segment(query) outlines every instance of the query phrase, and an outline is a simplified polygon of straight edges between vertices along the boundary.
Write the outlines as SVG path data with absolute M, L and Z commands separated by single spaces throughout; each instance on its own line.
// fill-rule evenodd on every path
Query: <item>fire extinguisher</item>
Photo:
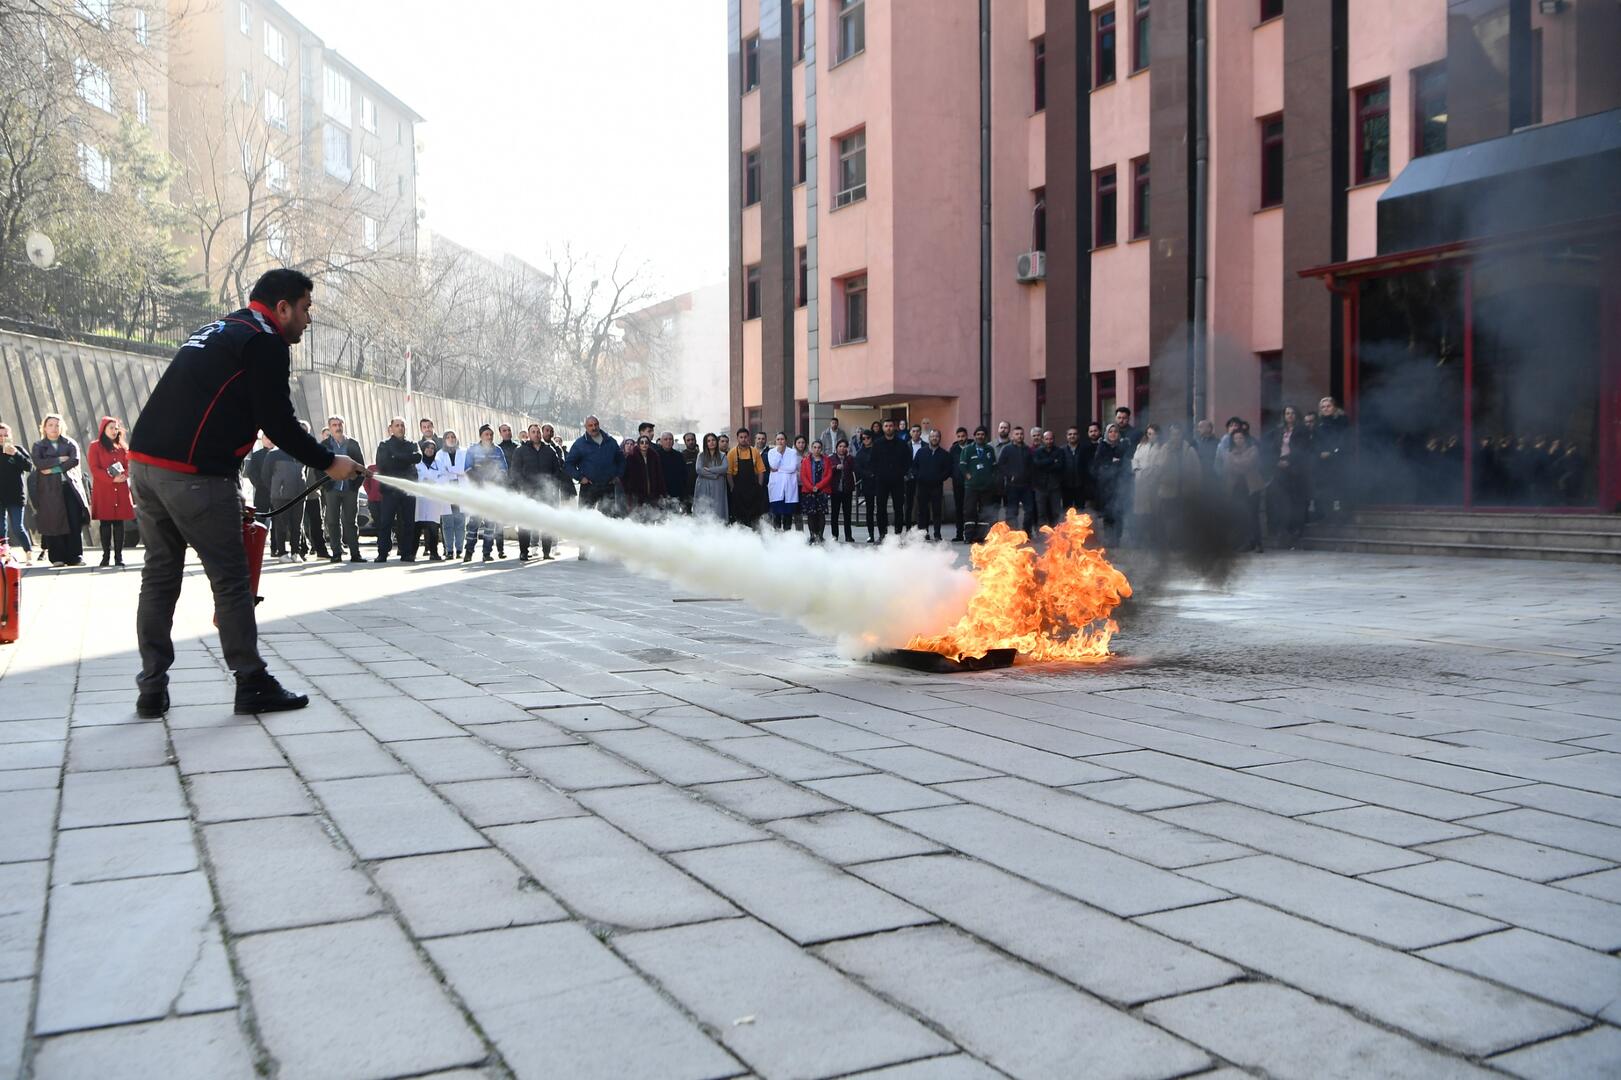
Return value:
M 0 541 L 0 644 L 13 643 L 18 640 L 20 632 L 20 582 L 22 569 L 6 544 Z
M 255 606 L 264 599 L 258 593 L 269 530 L 268 519 L 296 507 L 302 512 L 303 500 L 312 495 L 330 481 L 324 475 L 300 494 L 279 507 L 264 511 L 258 511 L 250 505 L 245 507 L 243 513 L 242 537 L 249 574 L 250 590 L 253 594 Z M 214 626 L 218 626 L 217 612 L 214 618 Z

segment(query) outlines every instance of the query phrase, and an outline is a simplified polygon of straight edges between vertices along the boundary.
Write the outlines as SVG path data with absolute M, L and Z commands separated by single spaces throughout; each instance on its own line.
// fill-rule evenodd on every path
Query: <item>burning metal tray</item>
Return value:
M 895 649 L 878 652 L 871 657 L 873 662 L 933 673 L 944 674 L 986 670 L 1008 667 L 1014 663 L 1016 656 L 1016 649 L 994 649 L 979 657 L 965 657 L 955 660 L 941 654 L 923 650 Z

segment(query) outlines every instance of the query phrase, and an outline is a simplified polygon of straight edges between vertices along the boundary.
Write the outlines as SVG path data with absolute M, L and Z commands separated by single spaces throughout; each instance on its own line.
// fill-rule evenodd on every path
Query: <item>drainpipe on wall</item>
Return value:
M 1194 68 L 1193 91 L 1195 102 L 1194 187 L 1192 214 L 1192 321 L 1189 361 L 1190 413 L 1186 430 L 1192 431 L 1192 423 L 1207 416 L 1207 370 L 1208 204 L 1209 105 L 1208 44 L 1208 0 L 1194 0 Z
M 992 310 L 991 169 L 991 0 L 979 0 L 980 86 L 980 345 L 980 423 L 990 426 L 992 422 Z

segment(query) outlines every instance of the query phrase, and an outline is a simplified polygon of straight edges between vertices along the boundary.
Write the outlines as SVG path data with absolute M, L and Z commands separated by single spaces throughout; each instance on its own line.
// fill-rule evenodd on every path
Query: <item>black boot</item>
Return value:
M 167 690 L 160 690 L 139 693 L 136 705 L 137 717 L 144 719 L 158 719 L 163 717 L 171 706 Z
M 255 714 L 299 709 L 308 705 L 309 700 L 306 695 L 294 693 L 283 688 L 275 678 L 265 671 L 248 679 L 238 678 L 235 696 L 235 712 L 239 714 Z

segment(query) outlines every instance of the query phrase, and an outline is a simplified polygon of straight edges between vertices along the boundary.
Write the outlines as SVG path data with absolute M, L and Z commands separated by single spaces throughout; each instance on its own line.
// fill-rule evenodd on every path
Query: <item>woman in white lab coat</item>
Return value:
M 466 542 L 466 515 L 455 501 L 454 490 L 463 483 L 467 465 L 465 450 L 459 446 L 456 432 L 447 429 L 443 434 L 443 444 L 436 453 L 436 460 L 443 465 L 444 483 L 451 488 L 450 501 L 440 519 L 441 531 L 444 542 L 444 558 L 454 559 L 462 556 Z
M 416 501 L 416 525 L 419 547 L 426 547 L 428 562 L 442 562 L 438 547 L 438 539 L 441 533 L 441 518 L 449 512 L 449 503 L 436 498 L 418 497 Z M 415 466 L 419 483 L 446 487 L 450 482 L 443 452 L 439 450 L 434 440 L 430 438 L 420 443 L 421 459 Z
M 774 526 L 779 531 L 791 530 L 794 516 L 798 509 L 800 455 L 796 450 L 788 446 L 785 434 L 778 431 L 773 449 L 767 452 L 766 459 L 769 472 L 768 485 L 768 498 Z

